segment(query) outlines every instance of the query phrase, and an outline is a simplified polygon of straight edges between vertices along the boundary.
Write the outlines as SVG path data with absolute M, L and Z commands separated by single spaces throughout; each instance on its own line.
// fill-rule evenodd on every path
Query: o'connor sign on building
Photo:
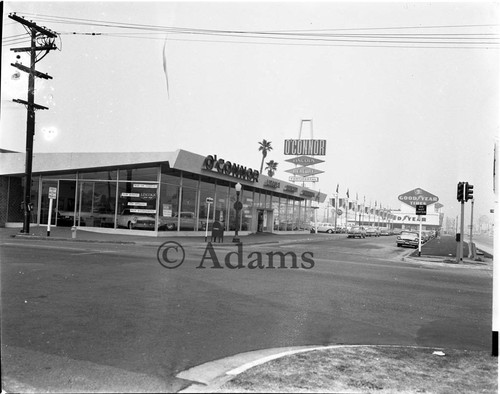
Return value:
M 415 189 L 407 192 L 403 194 L 399 195 L 398 199 L 402 202 L 413 207 L 416 207 L 416 205 L 430 205 L 435 203 L 439 201 L 438 197 L 420 188 Z
M 227 161 L 222 158 L 218 159 L 216 154 L 206 156 L 203 164 L 203 168 L 210 171 L 216 171 L 219 173 L 245 180 L 253 182 L 258 182 L 259 175 L 259 171 L 234 163 Z
M 284 155 L 311 155 L 313 156 L 318 155 L 326 155 L 326 140 L 321 140 L 311 139 L 307 140 L 303 139 L 289 139 L 284 141 Z

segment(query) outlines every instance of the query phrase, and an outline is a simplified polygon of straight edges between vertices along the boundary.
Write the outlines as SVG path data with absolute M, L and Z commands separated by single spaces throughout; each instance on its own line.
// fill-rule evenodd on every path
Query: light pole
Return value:
M 242 187 L 242 186 L 239 182 L 235 185 L 236 195 L 236 201 L 234 204 L 234 208 L 236 212 L 236 220 L 235 235 L 232 242 L 235 243 L 239 243 L 240 241 L 239 236 L 238 238 L 239 222 L 239 215 L 242 208 L 242 204 L 239 200 L 240 194 Z
M 210 206 L 212 202 L 213 204 L 213 198 L 211 197 L 207 197 L 206 200 L 206 204 L 208 205 L 207 214 L 206 224 L 205 227 L 206 227 L 205 232 L 205 242 L 207 242 L 208 234 L 209 221 L 210 213 Z

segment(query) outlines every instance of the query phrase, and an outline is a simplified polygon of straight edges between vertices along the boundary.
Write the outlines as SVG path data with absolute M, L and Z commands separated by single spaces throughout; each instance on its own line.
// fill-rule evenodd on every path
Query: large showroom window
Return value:
M 200 183 L 200 192 L 199 215 L 199 219 L 200 225 L 199 230 L 205 230 L 207 221 L 207 215 L 209 215 L 208 222 L 208 228 L 210 231 L 215 215 L 214 203 L 215 199 L 215 183 L 213 179 L 202 177 Z M 212 203 L 210 203 L 210 208 L 206 201 L 208 197 L 212 199 Z
M 157 200 L 158 184 L 138 181 L 134 182 L 119 182 L 118 206 L 116 228 L 124 228 L 140 230 L 154 230 L 156 223 L 156 204 Z
M 79 204 L 78 225 L 90 227 L 114 227 L 116 198 L 116 181 L 109 182 L 89 181 L 79 181 Z

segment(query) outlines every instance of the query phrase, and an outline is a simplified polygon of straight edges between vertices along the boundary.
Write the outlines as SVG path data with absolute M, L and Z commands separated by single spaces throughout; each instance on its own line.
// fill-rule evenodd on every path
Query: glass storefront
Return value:
M 114 168 L 96 171 L 81 171 L 58 175 L 34 175 L 32 179 L 32 202 L 34 206 L 31 216 L 33 224 L 46 225 L 48 220 L 49 188 L 57 188 L 57 198 L 54 202 L 51 217 L 51 225 L 143 230 L 166 232 L 201 232 L 211 228 L 214 221 L 220 222 L 226 231 L 245 231 L 252 232 L 293 231 L 307 229 L 309 206 L 305 197 L 287 195 L 273 190 L 261 189 L 251 185 L 243 185 L 239 198 L 243 208 L 237 212 L 234 206 L 237 199 L 235 185 L 239 180 L 224 180 L 204 174 L 195 174 L 170 168 L 165 164 L 141 168 Z M 18 204 L 17 209 L 9 209 L 10 220 L 22 222 L 22 177 L 9 177 L 9 204 Z

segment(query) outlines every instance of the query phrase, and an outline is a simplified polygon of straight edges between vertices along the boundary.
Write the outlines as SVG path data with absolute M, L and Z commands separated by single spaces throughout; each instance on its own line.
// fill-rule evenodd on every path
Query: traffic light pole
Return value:
M 459 249 L 457 258 L 457 262 L 459 263 L 463 263 L 463 249 L 464 229 L 464 201 L 461 201 L 461 208 L 460 229 L 460 234 Z
M 474 201 L 472 198 L 471 203 L 471 212 L 470 229 L 470 233 L 469 252 L 469 258 L 474 259 L 476 258 L 476 252 L 475 248 L 473 244 L 473 215 L 474 205 Z

